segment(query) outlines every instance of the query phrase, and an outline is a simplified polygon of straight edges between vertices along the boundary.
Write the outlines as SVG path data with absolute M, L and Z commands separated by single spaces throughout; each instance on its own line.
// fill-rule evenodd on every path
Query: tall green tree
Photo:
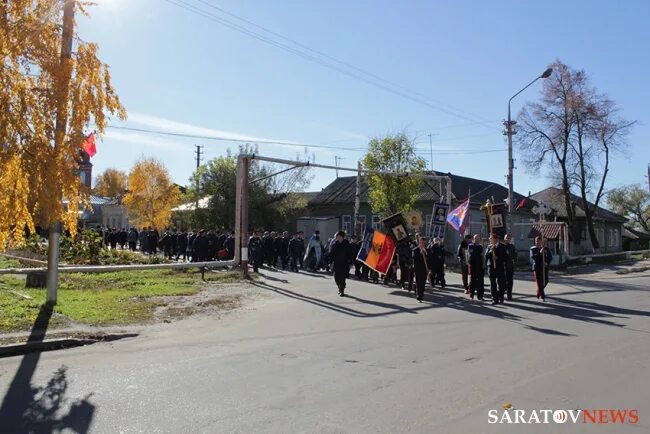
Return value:
M 253 159 L 249 163 L 249 181 L 248 191 L 249 227 L 279 230 L 287 228 L 303 213 L 307 203 L 298 193 L 303 192 L 309 185 L 313 175 L 308 167 L 297 168 L 274 176 L 270 176 L 288 167 L 266 163 Z M 236 191 L 237 156 L 228 151 L 226 155 L 215 158 L 200 167 L 191 180 L 192 189 L 190 194 L 195 198 L 210 197 L 208 208 L 197 212 L 193 224 L 202 227 L 229 229 L 234 226 Z M 239 153 L 256 154 L 258 149 L 251 147 L 241 147 Z M 308 155 L 306 153 L 296 156 L 299 161 L 306 161 Z M 199 192 L 195 191 L 198 178 Z
M 640 229 L 646 232 L 650 233 L 650 193 L 638 184 L 624 186 L 611 190 L 608 194 L 607 198 L 610 209 L 615 212 L 628 218 L 636 229 Z
M 383 137 L 373 138 L 368 145 L 368 150 L 362 161 L 363 167 L 368 170 L 400 173 L 424 171 L 426 164 L 425 160 L 417 155 L 415 145 L 405 132 L 394 135 L 389 134 Z M 418 197 L 422 184 L 422 179 L 401 176 L 372 174 L 366 176 L 370 202 L 373 213 L 377 214 L 384 218 L 399 212 L 407 212 L 412 208 Z

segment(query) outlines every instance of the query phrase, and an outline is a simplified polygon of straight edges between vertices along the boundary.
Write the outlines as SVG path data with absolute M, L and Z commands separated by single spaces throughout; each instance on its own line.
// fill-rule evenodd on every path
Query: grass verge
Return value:
M 147 270 L 90 274 L 61 274 L 57 304 L 50 325 L 55 326 L 71 321 L 89 325 L 122 325 L 146 322 L 151 319 L 154 309 L 164 303 L 157 297 L 168 296 L 185 296 L 195 294 L 206 286 L 198 270 Z M 24 287 L 24 281 L 15 277 L 0 275 L 0 333 L 15 331 L 30 330 L 37 316 L 40 307 L 45 301 L 46 289 L 29 289 Z M 242 280 L 241 273 L 234 271 L 226 271 L 217 273 L 206 273 L 206 281 L 210 283 L 232 283 Z

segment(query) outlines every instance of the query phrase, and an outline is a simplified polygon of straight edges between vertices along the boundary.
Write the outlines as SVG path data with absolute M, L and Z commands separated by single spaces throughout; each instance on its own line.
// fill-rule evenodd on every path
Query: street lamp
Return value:
M 511 116 L 511 101 L 534 83 L 541 78 L 547 78 L 552 74 L 553 70 L 552 68 L 547 68 L 541 75 L 537 77 L 527 85 L 511 97 L 508 102 L 508 117 L 504 124 L 506 128 L 504 132 L 508 139 L 508 202 L 509 218 L 510 217 L 514 207 L 513 200 L 513 172 L 514 166 L 513 155 L 512 137 L 515 133 L 514 128 L 516 121 L 512 121 Z

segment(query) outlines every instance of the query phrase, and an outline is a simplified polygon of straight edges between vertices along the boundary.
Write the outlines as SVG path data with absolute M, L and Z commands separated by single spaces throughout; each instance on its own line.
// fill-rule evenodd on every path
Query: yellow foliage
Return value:
M 62 10 L 60 0 L 14 0 L 0 3 L 0 249 L 19 241 L 24 227 L 32 229 L 38 224 L 46 227 L 61 220 L 71 232 L 75 234 L 79 207 L 88 204 L 88 192 L 81 183 L 79 176 L 80 148 L 87 134 L 86 130 L 92 123 L 99 137 L 104 131 L 110 114 L 125 118 L 126 114 L 111 84 L 108 66 L 97 59 L 97 48 L 95 44 L 76 41 L 71 58 L 62 65 L 60 58 L 62 38 L 61 32 Z M 57 112 L 59 105 L 64 109 L 68 119 L 65 134 L 55 135 Z M 76 2 L 76 7 L 80 12 L 86 2 Z
M 171 209 L 180 203 L 180 192 L 177 186 L 173 184 L 166 168 L 163 163 L 153 158 L 141 158 L 134 166 L 129 176 L 128 181 L 129 190 L 124 198 L 124 202 L 129 214 L 129 219 L 139 226 L 151 226 L 162 229 L 167 226 L 170 221 L 172 213 Z
M 97 177 L 95 188 L 94 190 L 97 195 L 112 198 L 121 198 L 124 194 L 127 187 L 127 174 L 117 169 L 109 168 Z

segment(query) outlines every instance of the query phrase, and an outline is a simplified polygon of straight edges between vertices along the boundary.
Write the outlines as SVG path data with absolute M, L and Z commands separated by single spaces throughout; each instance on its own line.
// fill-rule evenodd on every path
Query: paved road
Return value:
M 0 360 L 0 397 L 4 397 L 0 417 L 0 432 L 19 432 L 14 424 L 29 419 L 36 432 L 149 433 L 251 433 L 262 432 L 285 433 L 463 433 L 650 432 L 650 296 L 650 273 L 617 276 L 609 273 L 554 278 L 546 304 L 535 300 L 533 285 L 527 277 L 516 283 L 516 301 L 502 307 L 468 300 L 459 289 L 459 275 L 449 275 L 451 288 L 427 295 L 423 305 L 398 289 L 351 281 L 346 298 L 339 298 L 331 278 L 265 271 L 266 277 L 242 309 L 219 318 L 193 319 L 147 328 L 140 337 L 112 343 Z M 638 409 L 640 421 L 635 425 L 550 424 L 518 425 L 488 424 L 488 410 L 500 410 L 505 401 L 525 411 L 549 409 Z

